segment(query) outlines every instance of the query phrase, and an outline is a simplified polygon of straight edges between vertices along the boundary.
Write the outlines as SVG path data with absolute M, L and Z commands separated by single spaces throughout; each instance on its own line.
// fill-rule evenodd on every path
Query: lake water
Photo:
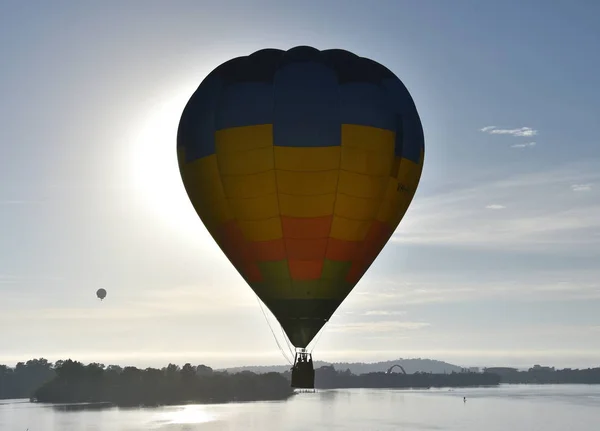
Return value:
M 600 385 L 502 385 L 496 388 L 413 390 L 376 390 L 368 389 L 320 391 L 316 393 L 299 394 L 284 402 L 237 403 L 215 405 L 194 405 L 156 408 L 108 408 L 97 410 L 65 411 L 63 406 L 30 403 L 23 400 L 0 400 L 0 431 L 121 431 L 145 431 L 149 430 L 176 431 L 258 430 L 262 431 L 313 430 L 387 430 L 404 431 L 423 430 L 500 431 L 598 431 L 600 427 Z

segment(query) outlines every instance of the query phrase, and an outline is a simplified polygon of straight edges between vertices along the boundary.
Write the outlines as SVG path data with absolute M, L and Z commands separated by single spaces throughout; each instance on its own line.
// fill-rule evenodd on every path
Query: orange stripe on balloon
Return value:
M 252 255 L 249 243 L 245 238 L 241 230 L 234 219 L 225 223 L 218 229 L 218 240 L 224 252 L 236 267 L 241 267 L 244 263 L 248 263 L 252 261 Z
M 253 242 L 248 241 L 244 236 L 242 231 L 235 221 L 230 221 L 222 225 L 218 232 L 219 242 L 225 254 L 248 282 L 259 282 L 263 280 L 262 274 L 256 262 L 275 261 L 281 261 L 285 259 L 285 249 L 283 239 L 267 241 Z
M 259 262 L 270 261 L 277 261 L 286 259 L 285 245 L 283 239 L 276 239 L 277 240 L 251 242 L 249 245 L 252 253 L 252 259 Z
M 307 239 L 285 238 L 285 249 L 288 259 L 297 260 L 315 260 L 324 259 L 327 247 L 327 238 L 315 239 Z
M 288 262 L 291 278 L 294 280 L 315 280 L 320 278 L 321 276 L 323 265 L 323 260 L 294 260 L 290 259 Z
M 359 281 L 366 271 L 366 267 L 365 262 L 361 260 L 358 260 L 353 262 L 346 276 L 346 281 L 354 286 Z
M 381 251 L 393 233 L 393 229 L 388 224 L 378 221 L 374 221 L 371 226 L 364 241 L 364 255 L 363 259 L 369 263 L 375 260 L 375 259 Z
M 386 223 L 374 221 L 371 225 L 366 237 L 364 241 L 360 243 L 360 252 L 355 257 L 345 280 L 350 283 L 357 283 L 362 277 L 381 251 L 393 233 L 392 227 Z
M 307 218 L 289 217 L 281 216 L 283 234 L 284 238 L 295 238 L 299 239 L 320 238 L 327 238 L 330 232 L 333 216 L 328 216 Z
M 259 282 L 263 281 L 262 273 L 261 273 L 260 269 L 256 263 L 247 263 L 242 268 L 242 272 L 246 280 L 251 283 L 254 282 Z

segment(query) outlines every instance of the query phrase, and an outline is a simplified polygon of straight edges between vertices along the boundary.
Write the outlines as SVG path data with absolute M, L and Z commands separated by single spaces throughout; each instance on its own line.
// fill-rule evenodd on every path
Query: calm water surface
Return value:
M 425 430 L 498 431 L 600 431 L 600 386 L 584 385 L 504 385 L 497 388 L 418 390 L 373 390 L 367 389 L 322 391 L 312 394 L 299 394 L 285 402 L 270 402 L 211 405 L 195 405 L 157 408 L 117 408 L 66 410 L 64 406 L 29 403 L 23 400 L 0 400 L 0 431 L 145 431 L 150 430 L 175 431 L 258 430 L 262 431 L 315 430 L 392 430 L 402 431 Z

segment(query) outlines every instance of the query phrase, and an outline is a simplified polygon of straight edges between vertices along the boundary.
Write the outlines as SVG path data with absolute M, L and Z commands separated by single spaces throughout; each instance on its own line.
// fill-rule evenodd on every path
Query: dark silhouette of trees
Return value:
M 194 366 L 188 363 L 181 368 L 173 363 L 162 369 L 148 368 L 144 370 L 129 366 L 122 369 L 110 366 L 106 368 L 101 364 L 94 363 L 86 365 L 69 359 L 61 362 L 56 369 L 56 377 L 43 385 L 33 393 L 38 402 L 64 403 L 95 402 L 108 402 L 122 406 L 148 406 L 199 402 L 204 403 L 238 401 L 278 400 L 287 399 L 293 392 L 288 380 L 278 373 L 257 374 L 249 372 L 230 374 L 226 372 L 214 372 L 211 368 L 204 365 Z
M 489 373 L 476 373 L 472 372 L 441 374 L 426 373 L 422 372 L 410 374 L 377 372 L 355 375 L 348 368 L 344 371 L 338 371 L 332 366 L 324 366 L 315 370 L 315 386 L 322 389 L 339 388 L 416 388 L 481 386 L 496 385 L 500 383 L 500 376 Z
M 15 367 L 11 368 L 5 365 L 0 365 L 0 399 L 17 398 L 29 398 L 36 389 L 45 382 L 51 380 L 55 375 L 52 364 L 43 358 L 30 360 L 24 363 L 22 362 L 17 363 Z
M 502 383 L 523 384 L 600 384 L 600 368 L 576 369 L 567 368 L 555 371 L 554 367 L 544 367 L 536 365 L 527 371 L 510 370 L 502 374 Z
M 348 370 L 338 371 L 332 366 L 324 366 L 315 370 L 315 386 L 322 389 L 335 388 L 415 388 L 485 386 L 496 385 L 500 383 L 519 384 L 600 384 L 600 368 L 576 369 L 568 369 L 557 370 L 553 367 L 544 367 L 536 365 L 527 371 L 520 371 L 508 368 L 501 368 L 499 373 L 485 371 L 480 373 L 466 371 L 443 374 L 436 374 L 420 372 L 407 375 L 399 373 L 389 374 L 381 372 L 355 375 Z
M 15 367 L 0 365 L 0 399 L 36 397 L 39 401 L 62 402 L 90 402 L 105 401 L 123 405 L 148 405 L 181 403 L 189 401 L 202 402 L 216 402 L 284 399 L 292 394 L 290 372 L 256 374 L 249 371 L 236 372 L 216 371 L 205 365 L 192 365 L 188 363 L 180 367 L 173 363 L 161 369 L 151 368 L 141 369 L 96 363 L 84 364 L 71 360 L 59 360 L 54 365 L 45 359 L 41 358 L 18 363 Z M 341 366 L 339 372 L 331 364 L 316 369 L 315 382 L 317 388 L 414 388 L 495 385 L 499 383 L 524 384 L 600 384 L 600 368 L 557 370 L 553 367 L 536 365 L 526 371 L 505 367 L 484 369 L 484 373 L 458 372 L 439 374 L 420 372 L 410 374 L 374 372 L 355 375 L 347 366 Z

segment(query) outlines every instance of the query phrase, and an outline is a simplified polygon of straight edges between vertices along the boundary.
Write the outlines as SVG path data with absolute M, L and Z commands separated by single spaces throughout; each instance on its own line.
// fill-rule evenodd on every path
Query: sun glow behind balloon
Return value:
M 213 241 L 202 241 L 211 239 L 189 200 L 179 173 L 176 146 L 177 131 L 181 113 L 197 83 L 185 86 L 177 91 L 171 92 L 161 101 L 148 109 L 134 138 L 129 168 L 136 198 L 140 200 L 149 218 L 156 218 L 179 234 L 197 243 L 203 243 L 210 247 L 218 248 Z

